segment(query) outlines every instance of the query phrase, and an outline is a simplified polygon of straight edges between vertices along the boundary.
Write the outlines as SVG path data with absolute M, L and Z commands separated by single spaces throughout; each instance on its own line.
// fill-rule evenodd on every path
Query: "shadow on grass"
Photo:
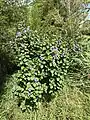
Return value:
M 8 80 L 7 77 L 13 74 L 18 68 L 16 65 L 11 62 L 10 61 L 8 57 L 9 56 L 4 55 L 2 56 L 0 56 L 0 95 L 2 95 L 3 94 L 6 81 Z

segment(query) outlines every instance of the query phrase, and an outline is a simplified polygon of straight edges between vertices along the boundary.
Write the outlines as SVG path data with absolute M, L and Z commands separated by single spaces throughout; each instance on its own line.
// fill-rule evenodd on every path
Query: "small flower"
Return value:
M 40 56 L 40 60 L 43 60 L 43 58 L 44 57 Z
M 58 54 L 59 52 L 57 47 L 56 46 L 52 46 L 51 49 L 53 58 L 56 59 L 58 59 Z
M 16 35 L 16 37 L 20 37 L 21 36 L 21 32 L 17 32 Z
M 36 78 L 34 78 L 34 82 L 37 83 L 38 81 L 38 79 Z

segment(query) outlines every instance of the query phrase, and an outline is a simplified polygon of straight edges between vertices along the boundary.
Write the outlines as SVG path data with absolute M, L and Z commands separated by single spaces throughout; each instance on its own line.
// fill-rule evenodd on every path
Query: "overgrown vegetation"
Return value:
M 31 3 L 33 4 L 26 4 L 27 2 L 14 1 L 2 0 L 0 3 L 0 12 L 1 16 L 0 29 L 0 33 L 1 37 L 0 42 L 0 79 L 1 86 L 0 92 L 1 96 L 0 101 L 1 106 L 0 115 L 0 120 L 17 120 L 21 119 L 26 120 L 90 120 L 90 114 L 89 110 L 90 104 L 90 56 L 90 46 L 89 27 L 85 28 L 88 24 L 85 20 L 86 16 L 86 12 L 81 12 L 85 10 L 81 4 L 86 1 L 72 0 L 36 0 Z

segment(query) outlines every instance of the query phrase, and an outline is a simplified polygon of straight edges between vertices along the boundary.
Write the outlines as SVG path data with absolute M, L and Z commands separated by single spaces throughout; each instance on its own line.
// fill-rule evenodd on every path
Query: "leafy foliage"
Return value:
M 50 37 L 46 35 L 42 36 L 38 35 L 38 34 L 36 31 L 34 32 L 30 30 L 29 31 L 27 30 L 28 29 L 24 30 L 20 33 L 18 33 L 18 35 L 16 38 L 16 45 L 12 45 L 15 50 L 16 54 L 16 60 L 18 65 L 20 69 L 17 74 L 16 77 L 18 80 L 18 86 L 16 94 L 19 97 L 20 101 L 19 100 L 22 110 L 24 105 L 26 105 L 26 107 L 28 107 L 36 105 L 38 101 L 42 100 L 40 99 L 45 99 L 49 100 L 51 95 L 52 96 L 56 94 L 54 93 L 62 88 L 62 83 L 67 73 L 67 70 L 69 66 L 68 59 L 68 55 L 66 47 L 66 43 L 63 41 L 54 37 L 52 38 L 54 39 L 50 39 Z
M 31 29 L 41 31 L 44 33 L 45 33 L 45 32 L 50 34 L 54 33 L 54 34 L 58 32 L 59 35 L 63 30 L 65 31 L 64 34 L 65 34 L 66 31 L 69 36 L 70 32 L 73 32 L 73 30 L 75 30 L 74 33 L 75 32 L 79 29 L 80 29 L 79 27 L 81 23 L 85 17 L 83 13 L 80 12 L 82 8 L 81 4 L 82 4 L 80 0 L 35 0 L 35 1 L 31 9 L 31 16 L 30 23 Z
M 1 38 L 0 39 L 2 42 L 6 42 L 8 39 L 8 41 L 11 40 L 11 36 L 12 38 L 16 35 L 15 34 L 18 24 L 19 23 L 23 21 L 23 23 L 25 23 L 27 14 L 26 13 L 26 8 L 27 7 L 23 6 L 20 7 L 12 3 L 7 3 L 6 1 L 2 0 L 0 3 L 0 17 L 1 15 L 0 20 L 0 34 Z
M 15 43 L 11 44 L 11 46 L 14 51 L 16 55 L 16 63 L 20 69 L 16 75 L 16 79 L 18 79 L 18 86 L 15 93 L 18 96 L 19 100 L 19 104 L 23 111 L 27 108 L 31 109 L 37 106 L 38 102 L 45 99 L 50 100 L 52 96 L 54 96 L 56 92 L 57 91 L 61 89 L 63 85 L 62 83 L 66 76 L 68 72 L 72 71 L 75 72 L 76 68 L 79 69 L 81 68 L 81 63 L 79 66 L 80 60 L 78 59 L 80 56 L 80 47 L 78 43 L 82 38 L 81 32 L 80 32 L 79 28 L 79 24 L 81 20 L 81 18 L 78 22 L 78 18 L 79 14 L 71 9 L 67 8 L 67 5 L 62 4 L 62 2 L 59 2 L 56 6 L 55 1 L 49 1 L 40 2 L 36 1 L 36 2 L 32 8 L 32 12 L 31 27 L 35 30 L 37 29 L 38 31 L 31 31 L 28 26 L 28 28 L 25 28 L 25 27 L 17 32 L 16 35 Z M 66 8 L 65 9 L 65 15 L 61 14 L 62 7 Z M 69 4 L 72 5 L 71 7 L 72 9 L 73 4 Z M 73 17 L 72 13 L 75 13 Z M 36 12 L 40 13 L 42 14 L 36 14 L 38 13 Z M 59 9 L 58 7 L 59 4 Z M 66 12 L 68 11 L 69 13 Z M 76 17 L 77 19 L 74 18 Z
M 35 108 L 40 101 L 45 100 L 49 101 L 55 94 L 58 91 L 63 87 L 63 81 L 67 82 L 68 73 L 71 73 L 73 82 L 75 78 L 81 80 L 85 78 L 87 73 L 89 73 L 89 69 L 87 69 L 89 64 L 86 62 L 85 64 L 85 59 L 84 55 L 88 54 L 87 53 L 83 53 L 81 46 L 83 46 L 83 44 L 81 44 L 82 40 L 84 39 L 80 30 L 82 26 L 81 23 L 84 18 L 84 16 L 81 17 L 82 13 L 81 15 L 80 8 L 81 10 L 80 3 L 82 3 L 78 0 L 72 2 L 72 0 L 66 0 L 62 1 L 56 0 L 35 0 L 33 6 L 29 8 L 32 11 L 29 11 L 31 16 L 30 15 L 29 21 L 30 19 L 30 25 L 32 30 L 30 30 L 28 26 L 26 29 L 27 20 L 26 7 L 24 6 L 19 6 L 15 1 L 15 5 L 2 2 L 0 2 L 1 12 L 0 32 L 1 36 L 1 44 L 0 48 L 1 52 L 0 55 L 4 55 L 4 53 L 8 55 L 3 57 L 7 60 L 7 57 L 9 62 L 8 62 L 16 64 L 19 69 L 15 76 L 14 76 L 16 80 L 18 85 L 14 91 L 16 96 L 18 96 L 19 104 L 22 110 L 30 109 Z M 11 66 L 11 64 L 7 64 L 7 67 Z M 81 75 L 83 76 L 81 79 Z M 79 79 L 78 77 L 79 74 Z M 70 78 L 69 81 L 70 83 Z
M 20 23 L 24 23 L 23 24 L 27 23 L 26 20 L 27 16 L 26 12 L 27 10 L 26 6 L 22 5 L 21 7 L 19 4 L 19 6 L 16 4 L 14 4 L 18 2 L 16 1 L 4 0 L 0 0 L 0 67 L 1 65 L 0 72 L 0 76 L 1 78 L 2 74 L 10 73 L 10 72 L 15 70 L 17 68 L 13 67 L 15 63 L 14 60 L 14 54 L 12 50 L 11 49 L 11 41 L 14 42 L 15 42 L 14 40 L 17 29 Z

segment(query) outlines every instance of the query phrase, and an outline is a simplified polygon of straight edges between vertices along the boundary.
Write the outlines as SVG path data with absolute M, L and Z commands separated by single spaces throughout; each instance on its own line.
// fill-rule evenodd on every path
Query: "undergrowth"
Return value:
M 1 95 L 0 104 L 0 120 L 33 120 L 90 120 L 90 94 L 88 93 L 83 93 L 78 89 L 80 88 L 75 87 L 71 87 L 67 85 L 64 85 L 64 87 L 56 96 L 53 100 L 48 103 L 47 102 L 39 103 L 38 106 L 38 110 L 36 111 L 26 111 L 23 113 L 19 107 L 17 105 L 17 100 L 13 94 L 13 90 L 16 85 L 15 86 L 16 82 L 17 81 L 13 81 L 16 80 L 11 78 L 13 77 L 9 78 L 5 85 L 4 93 Z
M 89 75 L 89 65 L 90 57 L 89 52 L 90 54 L 89 47 L 89 37 L 88 39 L 84 41 L 82 42 L 82 46 L 84 49 L 85 53 L 84 51 L 82 58 L 84 59 L 82 61 L 84 66 L 83 69 L 80 69 L 81 71 L 82 72 L 78 71 L 77 72 L 73 74 L 73 72 L 67 76 L 69 77 L 64 81 L 63 85 L 63 89 L 58 93 L 56 95 L 54 99 L 53 99 L 49 102 L 38 102 L 38 109 L 33 111 L 28 111 L 22 112 L 20 108 L 19 106 L 18 108 L 18 101 L 17 97 L 15 97 L 13 92 L 14 92 L 17 86 L 17 79 L 13 76 L 17 74 L 16 73 L 13 75 L 9 77 L 7 77 L 6 84 L 5 82 L 3 93 L 0 94 L 0 120 L 39 120 L 90 120 L 90 92 L 89 81 L 90 79 L 88 75 Z M 87 41 L 87 44 L 83 44 L 86 43 L 84 42 Z M 86 45 L 86 48 L 83 47 L 85 47 Z

